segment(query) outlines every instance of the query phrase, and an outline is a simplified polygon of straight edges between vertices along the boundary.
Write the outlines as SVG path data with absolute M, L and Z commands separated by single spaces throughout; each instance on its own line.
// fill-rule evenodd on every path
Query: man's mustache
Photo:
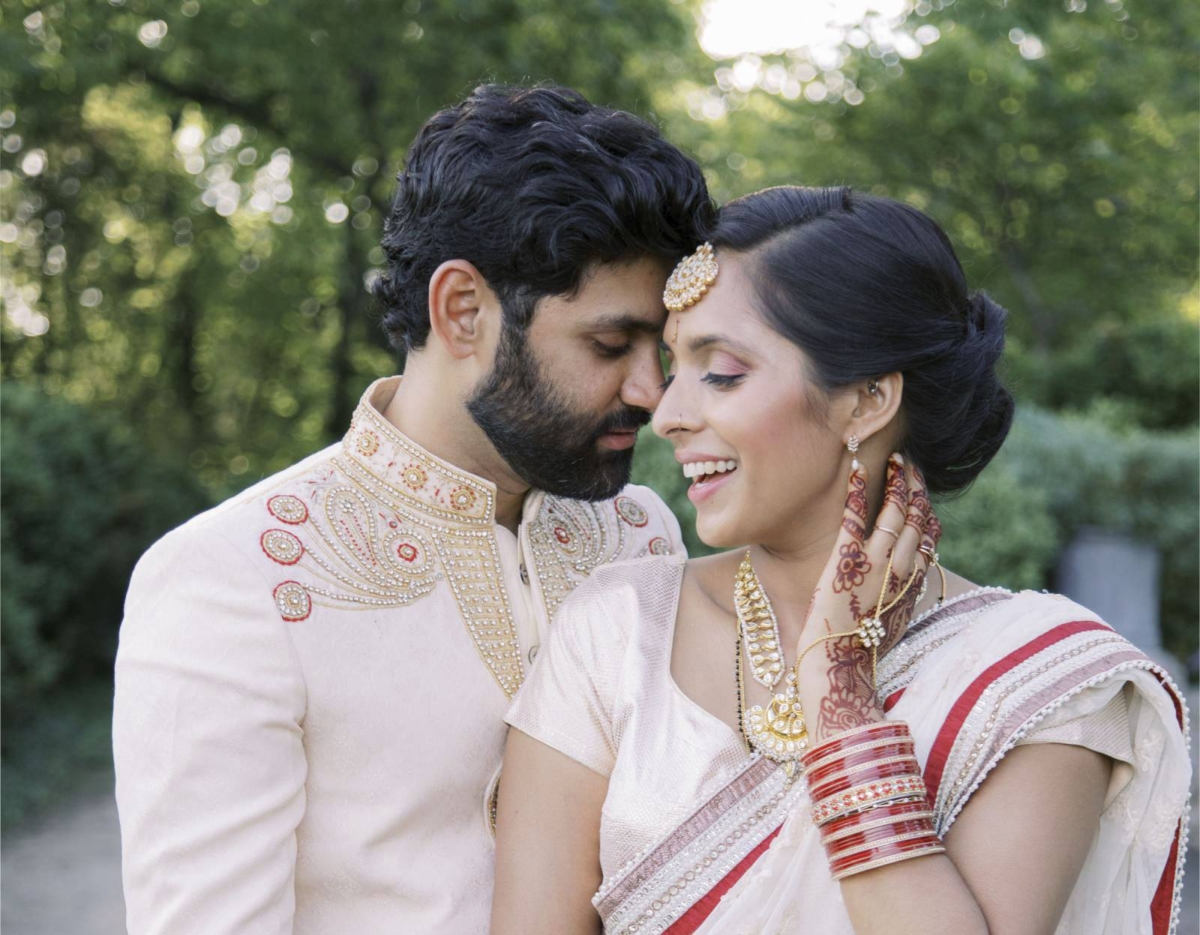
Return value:
M 647 410 L 627 407 L 606 416 L 594 433 L 594 437 L 598 438 L 603 435 L 615 432 L 636 431 L 650 422 L 652 415 Z

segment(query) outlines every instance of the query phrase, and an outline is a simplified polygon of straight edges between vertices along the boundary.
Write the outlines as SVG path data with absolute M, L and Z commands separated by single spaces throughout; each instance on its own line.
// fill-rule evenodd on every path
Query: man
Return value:
M 173 531 L 146 553 L 131 581 L 117 662 L 114 743 L 130 933 L 483 933 L 488 923 L 493 857 L 489 818 L 505 733 L 502 716 L 534 659 L 557 605 L 598 564 L 682 549 L 677 522 L 649 489 L 627 486 L 635 437 L 662 393 L 657 345 L 663 322 L 662 287 L 673 264 L 703 239 L 713 211 L 698 167 L 640 119 L 599 107 L 566 89 L 483 87 L 425 124 L 408 154 L 383 242 L 389 265 L 378 289 L 390 338 L 407 349 L 405 376 L 380 380 L 368 389 L 343 440 Z

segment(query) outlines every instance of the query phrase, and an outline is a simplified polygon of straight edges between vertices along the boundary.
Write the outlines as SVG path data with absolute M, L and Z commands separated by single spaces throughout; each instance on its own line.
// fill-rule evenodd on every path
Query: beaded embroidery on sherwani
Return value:
M 584 502 L 546 495 L 528 529 L 533 561 L 548 615 L 552 619 L 558 607 L 578 584 L 600 566 L 624 556 L 630 527 L 642 527 L 649 521 L 645 509 L 632 498 L 623 495 L 612 501 Z
M 274 587 L 275 604 L 284 621 L 297 622 L 309 618 L 315 604 L 355 610 L 404 606 L 433 591 L 443 580 L 449 587 L 477 651 L 504 693 L 511 699 L 525 678 L 515 619 L 504 584 L 495 532 L 495 492 L 489 484 L 436 458 L 398 432 L 371 403 L 370 389 L 354 416 L 338 455 L 265 501 L 272 525 L 261 534 L 259 546 L 272 561 L 287 568 L 287 578 Z M 549 618 L 572 590 L 598 566 L 630 556 L 630 532 L 649 524 L 647 509 L 627 494 L 613 500 L 590 503 L 543 495 L 528 530 L 534 571 Z M 671 551 L 666 539 L 654 538 L 641 551 L 656 554 Z
M 366 399 L 359 405 L 339 455 L 266 501 L 267 512 L 280 526 L 266 530 L 259 541 L 264 554 L 288 569 L 289 578 L 275 587 L 274 598 L 282 618 L 294 622 L 308 618 L 316 604 L 348 609 L 371 609 L 404 606 L 433 591 L 439 581 L 448 583 L 476 649 L 501 689 L 511 698 L 523 680 L 524 674 L 516 626 L 502 581 L 499 554 L 494 535 L 494 494 L 489 486 L 430 455 L 398 433 Z

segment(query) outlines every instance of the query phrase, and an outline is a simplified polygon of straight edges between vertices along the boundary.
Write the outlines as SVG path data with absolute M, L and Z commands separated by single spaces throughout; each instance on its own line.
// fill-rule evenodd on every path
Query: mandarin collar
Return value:
M 450 522 L 472 526 L 490 527 L 495 524 L 496 487 L 492 482 L 460 469 L 428 451 L 409 438 L 386 419 L 383 414 L 400 387 L 402 376 L 380 378 L 370 385 L 361 398 L 342 443 L 343 453 L 350 462 L 368 473 L 387 488 L 394 497 L 432 517 Z M 526 497 L 525 514 L 532 500 L 541 500 L 532 493 Z

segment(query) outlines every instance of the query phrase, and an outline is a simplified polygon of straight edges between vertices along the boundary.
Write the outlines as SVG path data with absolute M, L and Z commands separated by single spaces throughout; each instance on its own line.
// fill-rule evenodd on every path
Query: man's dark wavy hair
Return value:
M 596 265 L 652 257 L 673 264 L 706 238 L 715 211 L 698 164 L 665 140 L 654 126 L 630 114 L 591 104 L 576 91 L 564 88 L 482 85 L 461 103 L 438 112 L 420 130 L 406 157 L 382 241 L 388 267 L 373 289 L 383 308 L 382 324 L 393 346 L 417 351 L 429 336 L 428 285 L 435 268 L 448 259 L 466 259 L 479 269 L 504 306 L 505 326 L 524 333 L 542 296 L 575 294 L 585 274 Z

